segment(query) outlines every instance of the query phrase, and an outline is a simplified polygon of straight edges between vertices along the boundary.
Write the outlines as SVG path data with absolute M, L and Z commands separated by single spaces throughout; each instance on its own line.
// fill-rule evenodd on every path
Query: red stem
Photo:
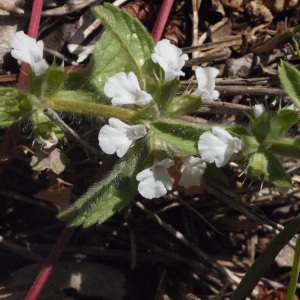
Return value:
M 152 31 L 152 36 L 155 43 L 155 44 L 160 40 L 167 21 L 172 7 L 174 3 L 174 0 L 163 0 L 163 2 L 155 22 L 154 27 Z
M 43 4 L 43 0 L 34 0 L 32 6 L 32 10 L 29 27 L 28 32 L 28 36 L 29 36 L 36 39 L 38 34 L 38 32 L 41 16 L 42 8 Z M 22 63 L 18 81 L 17 87 L 22 90 L 26 89 L 27 83 L 27 76 L 28 64 L 24 63 Z
M 56 242 L 49 255 L 42 268 L 26 297 L 25 300 L 33 300 L 37 299 L 48 279 L 52 272 L 55 265 L 72 236 L 76 228 L 74 227 L 65 227 Z

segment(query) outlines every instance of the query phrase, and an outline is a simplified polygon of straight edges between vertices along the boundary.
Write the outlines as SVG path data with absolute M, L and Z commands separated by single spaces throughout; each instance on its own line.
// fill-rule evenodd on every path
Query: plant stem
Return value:
M 75 101 L 51 98 L 44 101 L 44 105 L 48 108 L 65 112 L 85 114 L 91 116 L 99 116 L 107 118 L 113 117 L 117 117 L 122 120 L 132 120 L 137 114 L 137 112 L 133 110 L 112 106 L 97 104 L 99 103 L 91 103 Z
M 154 27 L 152 31 L 152 36 L 155 43 L 156 43 L 160 40 L 167 21 L 172 7 L 174 2 L 174 0 L 163 0 L 163 2 L 155 22 Z
M 38 32 L 41 16 L 42 8 L 43 4 L 43 0 L 34 0 L 32 6 L 32 10 L 29 27 L 28 32 L 28 36 L 29 36 L 36 39 L 38 34 Z M 24 90 L 26 88 L 27 84 L 27 76 L 28 64 L 26 63 L 22 63 L 20 72 L 17 86 L 20 90 Z
M 59 258 L 60 258 L 61 254 L 71 238 L 76 228 L 74 227 L 65 227 L 60 235 L 51 251 L 40 272 L 38 276 L 33 284 L 26 297 L 25 300 L 33 300 L 37 299 L 48 279 L 52 272 L 55 265 Z

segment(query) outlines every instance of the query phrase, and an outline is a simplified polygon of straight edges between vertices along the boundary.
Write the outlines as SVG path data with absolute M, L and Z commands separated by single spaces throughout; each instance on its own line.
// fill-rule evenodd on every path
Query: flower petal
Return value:
M 203 67 L 198 67 L 195 72 L 198 84 L 198 88 L 196 90 L 193 94 L 197 96 L 201 96 L 202 100 L 207 100 L 211 101 L 213 100 L 217 100 L 219 96 L 219 92 L 215 90 L 214 91 L 215 85 L 215 80 L 218 74 L 219 74 L 219 70 L 215 68 L 211 67 L 201 68 Z
M 152 96 L 144 91 L 142 91 L 139 85 L 138 80 L 135 74 L 131 71 L 127 76 L 125 72 L 121 72 L 109 78 L 105 84 L 104 89 L 105 96 L 112 97 L 111 101 L 113 106 L 129 104 L 143 105 L 147 104 L 152 101 Z
M 109 118 L 109 125 L 104 125 L 101 129 L 98 136 L 99 145 L 103 151 L 107 154 L 112 154 L 116 152 L 118 157 L 123 157 L 126 153 L 132 144 L 135 140 L 144 136 L 147 134 L 145 125 L 140 124 L 131 126 L 115 118 Z
M 229 132 L 218 126 L 214 126 L 211 133 L 210 131 L 205 132 L 200 136 L 198 144 L 198 149 L 202 159 L 209 163 L 215 162 L 217 167 L 221 167 L 225 165 L 229 160 L 233 153 L 238 153 L 241 149 L 241 140 L 235 137 L 232 137 Z
M 151 199 L 160 197 L 166 195 L 167 191 L 172 189 L 173 184 L 171 179 L 168 173 L 168 168 L 173 165 L 173 161 L 167 158 L 161 161 L 155 160 L 153 165 L 149 168 L 144 170 L 137 174 L 136 179 L 140 182 L 138 186 L 138 190 L 141 195 L 146 198 Z
M 154 63 L 158 63 L 165 72 L 165 82 L 168 82 L 174 79 L 178 76 L 182 76 L 186 74 L 180 70 L 184 65 L 186 60 L 188 60 L 188 54 L 182 54 L 182 50 L 175 46 L 171 44 L 169 40 L 165 39 L 158 42 L 154 49 L 155 53 L 151 54 L 151 58 Z
M 11 55 L 15 58 L 29 64 L 34 72 L 37 76 L 45 73 L 49 66 L 43 58 L 43 51 L 44 45 L 43 41 L 36 42 L 36 40 L 23 33 L 23 30 L 15 33 L 10 42 L 12 48 Z
M 202 177 L 205 171 L 207 165 L 205 161 L 203 159 L 196 157 L 190 156 L 181 159 L 184 165 L 184 169 L 181 176 L 180 180 L 178 184 L 185 187 L 185 188 L 189 188 L 193 186 L 200 186 L 200 180 Z
M 257 118 L 264 114 L 266 111 L 265 106 L 262 104 L 256 104 L 255 106 L 254 104 L 253 110 L 253 114 L 255 118 Z

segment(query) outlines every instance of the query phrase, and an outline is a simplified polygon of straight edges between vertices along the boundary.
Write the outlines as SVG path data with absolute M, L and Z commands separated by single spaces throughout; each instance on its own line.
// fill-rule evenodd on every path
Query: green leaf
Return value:
M 298 237 L 296 244 L 294 252 L 294 256 L 292 268 L 291 275 L 285 300 L 293 300 L 296 292 L 299 277 L 300 265 L 300 240 Z
M 18 121 L 25 118 L 29 116 L 31 112 L 31 104 L 30 100 L 27 95 L 13 88 L 2 88 L 0 91 L 0 127 L 3 127 L 9 125 L 14 122 Z
M 288 63 L 284 61 L 282 61 L 278 69 L 279 76 L 285 90 L 292 101 L 299 109 L 300 107 L 300 72 L 294 67 Z
M 277 139 L 282 138 L 282 137 L 288 130 L 291 126 L 299 122 L 298 112 L 293 110 L 287 109 L 280 109 L 276 114 L 271 120 L 270 125 L 270 130 L 268 136 L 266 137 L 266 141 L 269 139 Z
M 144 63 L 150 59 L 151 55 L 154 51 L 154 43 L 149 33 L 138 19 L 131 17 L 126 11 L 122 10 L 111 4 L 105 3 L 104 6 L 98 6 L 93 8 L 94 13 L 105 25 L 106 29 L 96 46 L 93 59 L 87 69 L 79 74 L 72 73 L 69 78 L 68 85 L 71 89 L 87 89 L 102 94 L 104 86 L 108 78 L 122 71 L 127 72 L 132 71 L 137 75 L 142 89 L 146 89 L 146 85 L 143 68 Z
M 295 158 L 300 159 L 300 139 L 291 139 L 285 138 L 287 139 L 273 140 L 268 140 L 268 142 L 265 147 L 269 150 L 268 151 L 276 155 L 278 155 L 286 157 L 291 157 Z
M 66 222 L 68 226 L 80 226 L 89 227 L 96 223 L 101 224 L 118 211 L 125 207 L 133 198 L 137 192 L 138 183 L 136 179 L 136 174 L 145 169 L 149 162 L 150 156 L 149 150 L 147 144 L 142 140 L 135 144 L 129 151 L 121 162 L 108 174 L 106 174 L 102 181 L 91 188 L 82 196 L 68 209 L 58 215 L 58 218 Z
M 290 177 L 285 171 L 280 162 L 274 155 L 270 153 L 266 153 L 266 155 L 268 162 L 268 167 L 269 179 L 270 183 L 274 185 L 276 187 L 284 189 L 288 189 L 292 187 L 292 182 Z
M 256 178 L 262 180 L 263 180 L 268 177 L 269 173 L 268 172 L 268 162 L 267 158 L 265 154 L 260 152 L 256 152 L 249 157 L 249 160 L 247 168 L 247 175 L 252 178 Z
M 201 97 L 192 95 L 188 93 L 185 93 L 180 96 L 175 98 L 174 98 L 167 108 L 165 114 L 168 117 L 174 117 L 183 115 L 186 113 L 196 111 L 200 108 L 201 104 Z
M 254 153 L 259 150 L 260 146 L 260 145 L 257 140 L 254 136 L 242 135 L 240 137 L 242 141 L 242 146 L 241 155 L 242 153 L 245 157 L 246 156 L 250 154 Z
M 41 100 L 43 100 L 43 98 L 55 95 L 62 87 L 69 75 L 68 71 L 65 71 L 63 66 L 57 66 L 54 62 L 43 75 L 36 76 L 32 70 L 29 70 L 28 75 L 28 87 L 27 85 L 28 92 L 35 96 Z
M 252 120 L 251 127 L 252 132 L 256 138 L 258 142 L 262 142 L 266 138 L 269 133 L 270 129 L 270 114 L 268 113 L 266 113 L 261 116 Z
M 263 276 L 266 271 L 270 266 L 273 262 L 275 258 L 283 247 L 297 234 L 300 229 L 300 213 L 270 242 L 264 250 L 257 258 L 239 284 L 236 290 L 235 290 L 229 300 L 243 300 L 247 298 Z
M 171 146 L 175 147 L 178 152 L 177 156 L 183 156 L 194 155 L 198 154 L 198 141 L 201 134 L 206 131 L 211 129 L 211 127 L 201 127 L 192 123 L 186 122 L 179 120 L 174 120 L 164 119 L 166 120 L 155 121 L 150 124 L 152 129 L 157 136 Z
M 164 113 L 164 111 L 173 99 L 176 93 L 177 89 L 180 84 L 180 81 L 176 79 L 169 82 L 165 83 L 164 83 L 158 87 L 156 92 L 154 95 L 154 99 L 156 103 L 157 103 L 159 108 L 163 115 Z

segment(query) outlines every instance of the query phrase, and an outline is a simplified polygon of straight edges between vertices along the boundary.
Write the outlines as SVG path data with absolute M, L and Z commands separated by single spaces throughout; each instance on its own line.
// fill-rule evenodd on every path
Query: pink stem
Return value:
M 28 31 L 28 35 L 33 38 L 37 39 L 38 32 L 41 16 L 42 8 L 43 4 L 43 0 L 34 0 L 32 6 L 32 10 L 29 27 Z M 17 87 L 22 90 L 26 89 L 27 83 L 27 76 L 28 64 L 26 63 L 22 63 L 18 81 Z
M 154 27 L 152 31 L 152 36 L 155 43 L 155 44 L 160 40 L 167 21 L 172 7 L 174 2 L 174 0 L 163 0 L 163 2 L 155 22 Z
M 72 236 L 76 228 L 72 227 L 65 227 L 56 242 L 49 255 L 42 268 L 26 297 L 25 300 L 33 300 L 37 299 L 48 279 L 52 272 L 55 265 Z

